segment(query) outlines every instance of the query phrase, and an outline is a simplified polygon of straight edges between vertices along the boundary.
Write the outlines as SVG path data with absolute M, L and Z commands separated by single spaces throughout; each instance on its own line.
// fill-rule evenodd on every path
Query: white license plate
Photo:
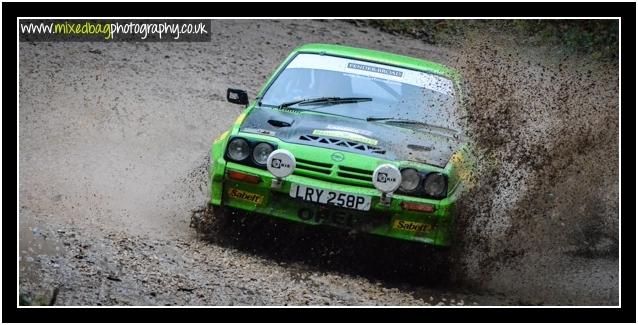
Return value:
M 317 188 L 292 183 L 289 195 L 293 198 L 301 199 L 307 201 L 337 206 L 347 208 L 366 211 L 370 210 L 371 202 L 371 196 L 356 195 L 337 191 Z

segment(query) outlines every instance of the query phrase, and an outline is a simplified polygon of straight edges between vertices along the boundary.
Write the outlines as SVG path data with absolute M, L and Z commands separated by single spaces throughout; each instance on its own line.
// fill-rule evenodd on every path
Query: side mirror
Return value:
M 239 104 L 247 106 L 248 104 L 248 96 L 246 91 L 238 89 L 234 89 L 228 88 L 227 91 L 227 101 L 232 103 Z

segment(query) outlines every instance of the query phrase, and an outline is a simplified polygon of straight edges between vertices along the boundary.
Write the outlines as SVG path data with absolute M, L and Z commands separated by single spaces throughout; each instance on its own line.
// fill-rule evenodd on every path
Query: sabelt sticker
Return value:
M 421 223 L 405 220 L 398 219 L 393 221 L 392 226 L 393 229 L 410 232 L 417 233 L 426 233 L 431 232 L 432 228 L 432 224 Z
M 255 204 L 258 205 L 262 204 L 264 197 L 261 195 L 245 191 L 240 190 L 235 188 L 230 188 L 228 191 L 229 196 L 236 199 L 240 199 L 241 200 L 250 202 Z
M 382 164 L 375 169 L 373 175 L 373 183 L 376 188 L 380 191 L 384 193 L 392 193 L 398 189 L 401 183 L 401 174 L 398 168 L 392 165 L 388 164 Z
M 274 151 L 268 156 L 267 163 L 267 167 L 268 171 L 276 177 L 281 178 L 286 177 L 293 173 L 296 165 L 296 161 L 294 157 L 290 151 L 283 149 L 279 149 Z

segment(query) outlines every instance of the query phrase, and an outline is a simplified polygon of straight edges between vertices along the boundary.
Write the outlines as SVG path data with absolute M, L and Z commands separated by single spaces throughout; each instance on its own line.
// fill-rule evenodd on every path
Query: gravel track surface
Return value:
M 309 229 L 285 222 L 267 220 L 259 216 L 241 215 L 218 236 L 201 236 L 188 224 L 201 213 L 207 199 L 206 177 L 207 153 L 212 140 L 231 125 L 242 108 L 225 101 L 226 87 L 246 89 L 251 97 L 286 55 L 297 45 L 314 42 L 335 43 L 399 53 L 454 65 L 459 63 L 458 52 L 425 44 L 419 41 L 340 21 L 213 21 L 211 43 L 19 43 L 19 285 L 21 294 L 32 303 L 63 305 L 476 305 L 617 303 L 617 259 L 595 259 L 585 268 L 565 272 L 567 278 L 580 271 L 581 279 L 558 290 L 577 292 L 565 299 L 552 299 L 552 290 L 542 296 L 516 295 L 505 289 L 507 282 L 494 283 L 494 278 L 461 286 L 439 268 L 428 265 L 433 252 L 372 236 L 352 236 L 333 229 Z M 591 280 L 593 273 L 606 277 L 598 286 L 575 291 L 571 288 Z M 517 273 L 507 269 L 500 273 L 515 279 Z M 556 273 L 554 283 L 563 283 L 563 275 Z M 469 268 L 473 275 L 481 273 Z

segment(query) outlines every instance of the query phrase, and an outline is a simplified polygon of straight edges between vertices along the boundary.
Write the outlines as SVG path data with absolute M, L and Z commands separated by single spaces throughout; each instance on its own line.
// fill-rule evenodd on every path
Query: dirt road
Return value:
M 231 241 L 202 240 L 189 225 L 192 215 L 207 201 L 206 176 L 207 154 L 211 141 L 230 126 L 242 108 L 225 102 L 226 87 L 246 89 L 251 97 L 291 49 L 301 44 L 315 42 L 334 43 L 388 51 L 453 64 L 454 53 L 413 40 L 338 21 L 213 21 L 211 43 L 20 43 L 19 54 L 19 270 L 20 291 L 33 303 L 54 303 L 58 305 L 438 305 L 567 303 L 571 301 L 515 296 L 495 285 L 477 289 L 429 280 L 429 270 L 414 268 L 413 247 L 397 253 L 394 245 L 378 238 L 350 238 L 338 232 L 324 229 L 301 231 L 294 225 L 258 221 L 257 225 L 232 227 Z M 570 303 L 617 304 L 617 283 L 603 281 L 604 291 L 578 299 Z M 617 261 L 596 260 L 604 275 L 617 275 Z M 587 268 L 584 280 L 591 279 Z

